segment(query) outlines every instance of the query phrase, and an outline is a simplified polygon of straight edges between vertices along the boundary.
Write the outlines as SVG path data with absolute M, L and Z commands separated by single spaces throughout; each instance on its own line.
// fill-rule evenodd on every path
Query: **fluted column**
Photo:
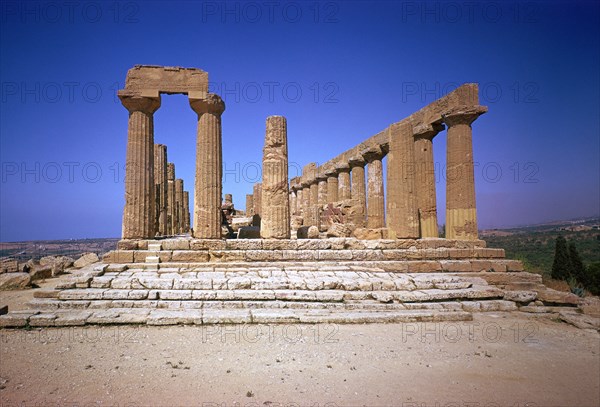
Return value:
M 302 209 L 304 220 L 304 224 L 307 225 L 309 215 L 310 211 L 311 202 L 310 197 L 311 197 L 310 186 L 309 184 L 303 183 L 302 186 Z
M 343 163 L 336 166 L 336 170 L 338 174 L 338 200 L 344 200 L 351 199 L 351 192 L 350 171 L 350 167 L 347 163 Z
M 326 205 L 328 201 L 327 198 L 328 194 L 327 177 L 323 176 L 319 176 L 318 180 L 317 178 L 318 184 L 318 205 L 322 207 L 322 206 Z
M 253 202 L 254 214 L 261 216 L 262 214 L 262 184 L 260 183 L 255 183 L 253 187 Z
M 369 149 L 362 154 L 367 162 L 367 192 L 368 196 L 367 215 L 367 228 L 383 228 L 385 225 L 385 209 L 384 196 L 383 173 L 382 161 L 383 153 L 379 147 Z
M 155 221 L 158 235 L 168 235 L 167 224 L 167 146 L 160 144 L 154 144 L 154 177 L 157 195 L 155 199 L 156 205 L 156 217 Z
M 246 216 L 249 217 L 254 215 L 254 207 L 253 194 L 246 194 L 246 207 L 245 205 Z
M 183 195 L 183 191 L 184 187 L 182 179 L 175 179 L 175 194 L 176 210 L 177 214 L 176 219 L 177 219 L 176 224 L 177 225 L 175 230 L 177 234 L 184 233 L 184 212 Z
M 190 105 L 198 116 L 196 162 L 195 192 L 194 215 L 194 238 L 221 239 L 221 221 L 222 165 L 221 115 L 225 109 L 225 104 L 219 96 L 214 94 L 206 94 L 204 98 L 197 98 L 190 96 Z
M 444 126 L 440 124 L 433 125 L 420 125 L 413 128 L 414 141 L 415 145 L 415 177 L 420 229 L 420 235 L 422 238 L 429 237 L 438 237 L 437 209 L 436 200 L 435 177 L 433 149 L 433 139 L 439 131 L 443 130 Z
M 288 170 L 287 125 L 285 117 L 281 116 L 269 116 L 266 121 L 266 133 L 263 154 L 262 211 L 260 234 L 262 238 L 285 239 L 290 239 L 290 218 L 289 195 Z
M 189 201 L 189 192 L 184 190 L 183 195 L 183 228 L 182 233 L 189 233 L 190 229 L 190 222 Z
M 295 188 L 291 188 L 290 193 L 289 200 L 290 198 L 290 214 L 292 215 L 296 213 L 297 209 L 297 192 Z
M 395 233 L 397 238 L 419 238 L 419 227 L 418 210 L 415 187 L 414 154 L 414 144 L 412 126 L 407 120 L 393 125 L 388 129 L 389 141 L 389 151 L 387 158 L 387 226 Z
M 172 235 L 176 234 L 176 212 L 175 171 L 175 165 L 172 163 L 168 163 L 167 166 L 167 224 L 168 235 Z
M 475 106 L 471 108 L 454 109 L 441 116 L 448 127 L 447 136 L 447 157 L 446 214 L 446 238 L 468 240 L 473 240 L 478 238 L 474 176 L 473 150 L 472 143 L 472 122 L 480 115 L 488 111 L 486 106 Z
M 338 201 L 338 190 L 339 186 L 337 174 L 335 168 L 325 173 L 327 177 L 327 203 L 333 203 Z
M 365 159 L 361 156 L 354 156 L 349 159 L 349 163 L 351 168 L 351 192 L 352 198 L 355 203 L 354 213 L 355 215 L 354 222 L 357 227 L 366 227 L 366 199 L 365 176 Z
M 123 239 L 152 238 L 156 235 L 155 215 L 154 149 L 153 113 L 160 107 L 160 96 L 154 97 L 144 97 L 119 95 L 122 103 L 129 112 L 127 148 L 126 156 L 125 201 L 122 226 L 122 235 Z

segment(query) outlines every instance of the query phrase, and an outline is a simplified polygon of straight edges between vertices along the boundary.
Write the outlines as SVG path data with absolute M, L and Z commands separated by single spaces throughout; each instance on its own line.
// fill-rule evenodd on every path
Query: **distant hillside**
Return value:
M 26 261 L 30 259 L 38 259 L 45 256 L 56 255 L 63 255 L 77 258 L 81 253 L 90 252 L 94 252 L 100 256 L 105 253 L 116 248 L 117 242 L 121 239 L 115 238 L 100 238 L 96 239 L 80 239 L 39 241 L 11 242 L 0 243 L 0 258 L 9 257 L 22 261 Z

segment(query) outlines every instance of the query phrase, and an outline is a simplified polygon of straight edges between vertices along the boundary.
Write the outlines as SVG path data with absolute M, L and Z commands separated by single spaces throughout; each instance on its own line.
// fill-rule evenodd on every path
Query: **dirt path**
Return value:
M 181 406 L 260 406 L 277 405 L 296 406 L 449 406 L 600 406 L 600 340 L 597 333 L 584 331 L 565 324 L 544 319 L 535 319 L 516 314 L 478 314 L 472 323 L 342 325 L 258 325 L 218 327 L 105 327 L 48 329 L 29 331 L 2 330 L 1 335 L 0 398 L 3 406 L 51 405 L 56 406 L 90 405 Z

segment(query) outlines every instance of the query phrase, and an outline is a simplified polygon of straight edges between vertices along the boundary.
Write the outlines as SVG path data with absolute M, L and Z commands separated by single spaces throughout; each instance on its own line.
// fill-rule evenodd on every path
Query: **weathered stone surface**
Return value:
M 194 202 L 194 238 L 221 239 L 221 215 L 222 172 L 221 115 L 225 109 L 225 104 L 219 96 L 214 94 L 206 94 L 204 98 L 197 98 L 190 96 L 190 104 L 192 108 L 198 115 L 196 162 L 195 197 Z
M 332 223 L 329 227 L 327 231 L 327 237 L 347 237 L 351 236 L 353 232 L 353 228 L 348 225 L 347 225 L 340 223 Z
M 538 294 L 534 291 L 506 291 L 504 295 L 504 299 L 510 301 L 521 303 L 529 303 L 536 300 Z
M 95 253 L 84 253 L 86 254 L 82 254 L 80 258 L 74 262 L 73 266 L 76 268 L 82 268 L 89 265 L 99 261 L 99 256 Z
M 19 269 L 17 260 L 8 258 L 0 260 L 0 274 L 5 273 L 17 272 Z
M 289 201 L 288 168 L 287 125 L 285 117 L 281 116 L 269 116 L 266 122 L 266 134 L 263 155 L 263 168 L 261 226 L 261 238 L 290 239 L 290 212 Z
M 28 273 L 20 272 L 13 272 L 11 273 L 6 273 L 0 274 L 0 290 L 10 290 L 23 289 L 30 285 L 31 278 Z
M 62 274 L 64 274 L 67 269 L 74 265 L 74 261 L 73 258 L 66 256 L 45 256 L 40 259 L 39 264 L 42 266 L 47 266 L 51 267 L 52 276 L 56 276 Z M 35 265 L 32 270 L 36 268 Z

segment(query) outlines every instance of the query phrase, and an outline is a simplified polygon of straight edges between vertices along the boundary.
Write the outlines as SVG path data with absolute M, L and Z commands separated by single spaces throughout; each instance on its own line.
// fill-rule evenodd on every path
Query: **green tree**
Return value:
M 600 295 L 600 262 L 591 263 L 587 268 L 586 267 L 584 281 L 583 283 L 586 289 L 594 295 Z
M 555 252 L 554 259 L 552 267 L 551 275 L 553 279 L 562 280 L 568 280 L 572 273 L 572 268 L 569 255 L 569 252 L 565 238 L 562 236 L 558 236 L 556 240 L 555 247 Z
M 586 284 L 585 278 L 586 276 L 586 270 L 581 258 L 576 247 L 574 243 L 569 243 L 569 257 L 571 265 L 571 270 L 572 276 L 580 283 L 584 285 Z

